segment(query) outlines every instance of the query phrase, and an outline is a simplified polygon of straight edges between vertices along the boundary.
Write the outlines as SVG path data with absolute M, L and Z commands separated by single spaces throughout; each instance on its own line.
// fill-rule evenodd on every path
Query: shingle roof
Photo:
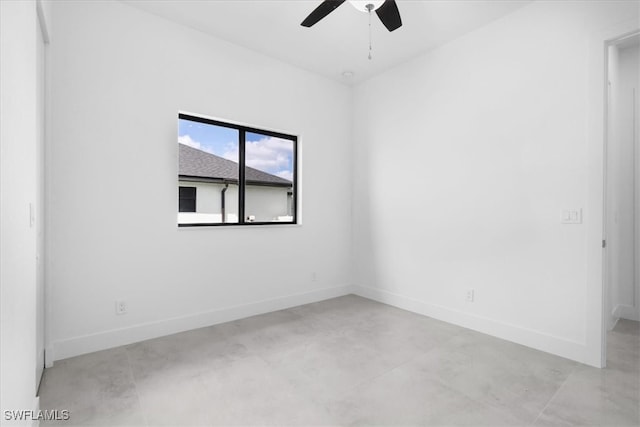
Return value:
M 238 163 L 204 151 L 179 143 L 179 175 L 189 177 L 229 181 L 238 181 Z M 245 176 L 247 184 L 255 184 L 281 186 L 291 186 L 292 182 L 288 180 L 250 167 L 246 167 Z

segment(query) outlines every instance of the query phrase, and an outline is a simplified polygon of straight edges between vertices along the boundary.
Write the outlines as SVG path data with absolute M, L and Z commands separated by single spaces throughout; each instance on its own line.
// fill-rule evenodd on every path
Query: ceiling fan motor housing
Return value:
M 358 10 L 363 12 L 367 12 L 375 10 L 379 8 L 384 2 L 384 0 L 349 0 L 349 2 L 352 6 Z

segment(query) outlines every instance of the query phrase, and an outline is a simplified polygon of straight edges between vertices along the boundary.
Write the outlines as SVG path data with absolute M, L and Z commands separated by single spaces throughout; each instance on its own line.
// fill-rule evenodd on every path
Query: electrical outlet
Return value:
M 312 272 L 311 275 L 311 281 L 313 282 L 317 282 L 317 274 L 316 272 Z
M 467 302 L 473 302 L 474 300 L 474 289 L 469 288 L 469 289 L 466 290 L 465 298 Z
M 122 300 L 118 300 L 117 302 L 116 300 L 116 314 L 118 315 L 122 315 L 127 313 L 127 305 L 126 301 Z
M 582 224 L 582 209 L 566 209 L 562 211 L 562 217 L 561 224 Z

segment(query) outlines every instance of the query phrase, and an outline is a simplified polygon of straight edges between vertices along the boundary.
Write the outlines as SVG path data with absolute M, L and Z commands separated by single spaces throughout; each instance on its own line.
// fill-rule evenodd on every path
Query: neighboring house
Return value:
M 205 223 L 238 222 L 238 163 L 204 151 L 179 143 L 179 206 L 178 223 Z M 261 222 L 268 221 L 292 221 L 293 183 L 289 180 L 246 166 L 245 175 L 246 188 L 245 193 L 245 220 Z

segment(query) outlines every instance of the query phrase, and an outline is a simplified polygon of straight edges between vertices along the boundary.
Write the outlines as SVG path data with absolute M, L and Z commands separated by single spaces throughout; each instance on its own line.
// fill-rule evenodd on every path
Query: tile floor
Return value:
M 63 425 L 150 426 L 331 425 L 528 426 L 640 426 L 640 333 L 638 322 L 621 321 L 609 336 L 609 368 L 601 370 L 355 296 L 347 296 L 59 361 L 45 373 L 41 391 L 41 409 L 68 409 L 72 418 Z

